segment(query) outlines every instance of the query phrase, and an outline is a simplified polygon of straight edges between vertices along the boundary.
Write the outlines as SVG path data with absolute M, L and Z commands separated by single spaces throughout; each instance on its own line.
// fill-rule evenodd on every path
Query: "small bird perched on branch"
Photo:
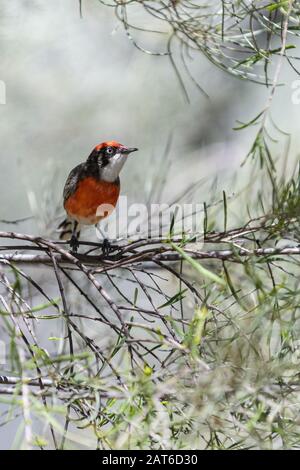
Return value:
M 59 226 L 60 232 L 60 239 L 70 240 L 70 246 L 72 251 L 76 252 L 79 246 L 79 241 L 80 229 L 82 225 L 97 225 L 99 221 L 108 216 L 116 206 L 119 197 L 120 189 L 120 181 L 119 174 L 126 161 L 129 154 L 139 149 L 135 148 L 129 148 L 115 141 L 110 141 L 101 143 L 95 147 L 85 162 L 80 164 L 73 169 L 70 173 L 65 184 L 63 195 L 64 201 L 64 207 L 67 213 L 67 217 Z M 103 253 L 107 252 L 109 245 L 108 241 L 104 239 L 103 246 Z M 101 206 L 109 208 L 104 212 L 100 210 Z

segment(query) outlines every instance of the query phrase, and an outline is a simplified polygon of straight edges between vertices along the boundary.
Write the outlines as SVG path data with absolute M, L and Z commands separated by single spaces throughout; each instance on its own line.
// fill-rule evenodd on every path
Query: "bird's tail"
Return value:
M 57 229 L 57 231 L 59 234 L 59 239 L 62 240 L 69 240 L 71 239 L 73 235 L 78 239 L 80 235 L 80 228 L 79 224 L 69 218 L 65 218 L 60 224 Z

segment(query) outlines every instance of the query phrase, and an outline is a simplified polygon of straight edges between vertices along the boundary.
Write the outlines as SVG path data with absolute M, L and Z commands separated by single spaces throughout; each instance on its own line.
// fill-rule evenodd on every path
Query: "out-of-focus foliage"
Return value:
M 130 39 L 137 48 L 144 52 L 155 55 L 166 55 L 171 60 L 181 84 L 184 89 L 184 80 L 180 75 L 176 66 L 179 56 L 183 64 L 186 72 L 194 82 L 200 87 L 199 78 L 191 75 L 189 71 L 190 60 L 195 57 L 195 53 L 202 53 L 215 65 L 239 78 L 250 80 L 268 85 L 270 82 L 269 69 L 272 62 L 280 52 L 280 48 L 283 21 L 288 13 L 290 22 L 288 27 L 289 39 L 286 50 L 295 49 L 300 28 L 299 14 L 300 2 L 258 0 L 230 1 L 226 0 L 210 1 L 171 0 L 155 2 L 142 1 L 136 2 L 112 2 L 108 3 L 100 1 L 100 3 L 114 7 L 118 18 L 122 23 Z M 143 38 L 159 34 L 166 37 L 165 51 L 158 52 L 154 50 L 143 47 Z M 144 11 L 146 20 L 136 18 L 136 12 Z M 159 25 L 161 29 L 144 26 L 147 22 L 153 25 Z M 296 52 L 289 59 L 292 63 L 298 59 Z

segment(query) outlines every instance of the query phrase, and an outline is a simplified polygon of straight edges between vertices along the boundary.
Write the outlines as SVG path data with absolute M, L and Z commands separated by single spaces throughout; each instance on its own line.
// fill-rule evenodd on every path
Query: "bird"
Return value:
M 103 142 L 95 146 L 85 162 L 81 163 L 71 170 L 66 181 L 63 192 L 63 205 L 68 217 L 59 225 L 60 237 L 61 240 L 69 240 L 71 252 L 76 253 L 79 247 L 79 238 L 82 225 L 97 225 L 101 220 L 111 214 L 118 201 L 120 190 L 120 179 L 119 175 L 127 159 L 128 155 L 138 150 L 137 148 L 133 148 L 127 147 L 116 141 L 111 141 Z M 102 246 L 103 253 L 107 254 L 110 248 L 109 241 L 105 239 Z M 103 211 L 99 210 L 100 206 L 110 209 Z

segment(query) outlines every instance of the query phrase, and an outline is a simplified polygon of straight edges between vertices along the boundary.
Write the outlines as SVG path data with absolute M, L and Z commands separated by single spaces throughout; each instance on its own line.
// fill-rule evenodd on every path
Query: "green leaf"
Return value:
M 205 305 L 201 307 L 196 306 L 194 316 L 192 320 L 188 331 L 187 332 L 183 342 L 186 347 L 190 350 L 193 357 L 196 358 L 198 355 L 198 346 L 199 346 L 203 336 L 204 325 L 208 315 L 208 311 Z
M 30 309 L 30 310 L 25 311 L 24 313 L 33 313 L 41 311 L 46 309 L 52 306 L 58 306 L 58 305 L 61 300 L 62 299 L 56 298 L 58 299 L 53 299 L 51 302 L 39 305 Z
M 225 191 L 223 191 L 223 196 L 224 212 L 224 232 L 226 232 L 227 228 L 227 200 Z
M 289 0 L 284 0 L 277 3 L 273 3 L 267 6 L 266 7 L 267 10 L 271 12 L 278 9 L 282 7 L 282 8 L 287 9 L 287 8 L 289 4 Z
M 136 306 L 136 304 L 138 296 L 138 288 L 135 288 L 134 295 L 133 304 L 135 308 Z
M 226 286 L 226 282 L 221 278 L 215 274 L 203 267 L 200 263 L 196 261 L 190 256 L 181 248 L 172 242 L 170 240 L 170 244 L 174 250 L 181 254 L 181 255 L 198 273 L 214 282 L 215 282 L 223 286 Z
M 180 291 L 168 300 L 167 302 L 157 308 L 159 309 L 172 305 L 177 302 L 181 300 L 185 297 L 185 292 L 189 290 L 187 288 L 185 289 Z
M 33 445 L 36 446 L 41 447 L 45 447 L 49 444 L 48 443 L 43 437 L 39 436 L 35 436 L 34 440 L 33 441 Z
M 144 374 L 147 376 L 151 376 L 153 372 L 153 370 L 149 365 L 145 364 L 144 367 Z

